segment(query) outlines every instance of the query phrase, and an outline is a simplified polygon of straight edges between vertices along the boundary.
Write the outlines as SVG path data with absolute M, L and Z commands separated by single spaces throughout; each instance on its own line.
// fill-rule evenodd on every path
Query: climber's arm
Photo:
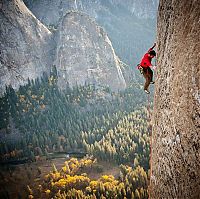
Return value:
M 154 49 L 154 48 L 156 45 L 156 43 L 154 43 L 154 45 L 147 51 L 149 52 Z

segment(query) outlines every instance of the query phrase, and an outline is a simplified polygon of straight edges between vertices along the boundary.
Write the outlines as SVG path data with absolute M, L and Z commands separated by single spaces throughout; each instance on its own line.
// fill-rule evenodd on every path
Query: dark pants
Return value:
M 151 67 L 146 67 L 148 68 L 143 68 L 143 75 L 146 80 L 144 87 L 144 90 L 148 90 L 148 88 L 150 84 L 151 81 L 152 83 L 153 79 L 153 71 L 149 68 Z

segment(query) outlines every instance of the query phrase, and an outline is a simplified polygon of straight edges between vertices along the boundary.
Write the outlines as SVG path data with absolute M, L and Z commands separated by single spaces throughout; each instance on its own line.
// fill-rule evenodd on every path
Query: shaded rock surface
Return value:
M 64 15 L 63 19 L 58 28 L 58 31 L 56 36 L 57 50 L 55 64 L 57 66 L 58 70 L 60 87 L 63 88 L 66 84 L 67 79 L 70 85 L 80 84 L 84 85 L 86 81 L 88 83 L 93 83 L 99 86 L 103 85 L 109 86 L 114 90 L 122 89 L 126 87 L 126 84 L 120 67 L 120 61 L 115 54 L 114 50 L 110 41 L 107 35 L 101 27 L 100 27 L 92 20 L 86 14 L 75 12 L 71 12 Z
M 155 88 L 153 127 L 153 162 L 153 171 L 151 193 L 151 198 L 158 199 L 184 199 L 195 199 L 200 198 L 200 119 L 200 55 L 199 51 L 200 47 L 199 35 L 200 29 L 200 4 L 198 0 L 188 0 L 176 1 L 170 0 L 168 1 L 160 0 L 158 20 L 158 31 L 157 35 L 158 53 L 158 65 L 157 78 Z
M 0 3 L 0 90 L 2 93 L 6 85 L 11 84 L 14 88 L 18 88 L 20 84 L 24 84 L 27 80 L 27 78 L 33 79 L 41 75 L 43 72 L 48 70 L 49 65 L 52 60 L 50 55 L 52 49 L 48 43 L 51 36 L 51 32 L 38 20 L 32 14 L 27 8 L 22 1 L 18 0 L 9 1 L 5 0 L 1 0 Z
M 77 13 L 66 14 L 60 21 L 57 30 L 49 31 L 27 8 L 21 0 L 2 0 L 0 3 L 0 60 L 0 88 L 1 94 L 4 90 L 6 85 L 10 84 L 15 88 L 24 83 L 29 79 L 34 79 L 41 76 L 45 72 L 49 72 L 52 65 L 56 63 L 60 77 L 59 83 L 61 88 L 65 87 L 67 80 L 71 85 L 80 84 L 87 82 L 109 86 L 114 90 L 123 89 L 126 85 L 121 70 L 121 66 L 119 61 L 105 32 L 85 14 Z

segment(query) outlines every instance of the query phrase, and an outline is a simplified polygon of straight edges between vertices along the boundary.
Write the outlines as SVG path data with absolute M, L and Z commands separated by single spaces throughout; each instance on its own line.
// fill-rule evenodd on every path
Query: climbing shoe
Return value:
M 149 94 L 151 93 L 147 90 L 143 90 L 145 91 L 145 93 Z
M 151 81 L 150 84 L 155 84 L 155 82 L 153 81 Z

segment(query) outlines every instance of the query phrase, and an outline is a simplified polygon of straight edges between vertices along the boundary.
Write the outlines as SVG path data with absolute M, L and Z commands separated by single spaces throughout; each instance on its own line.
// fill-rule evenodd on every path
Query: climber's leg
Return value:
M 148 68 L 144 68 L 143 73 L 143 75 L 146 81 L 144 85 L 144 88 L 145 92 L 149 94 L 150 92 L 149 93 L 148 88 L 150 84 L 151 78 L 150 74 L 148 72 Z
M 151 68 L 148 67 L 147 70 L 148 68 L 149 79 L 150 77 L 150 83 L 152 84 L 156 83 L 153 81 L 153 70 L 152 72 Z

